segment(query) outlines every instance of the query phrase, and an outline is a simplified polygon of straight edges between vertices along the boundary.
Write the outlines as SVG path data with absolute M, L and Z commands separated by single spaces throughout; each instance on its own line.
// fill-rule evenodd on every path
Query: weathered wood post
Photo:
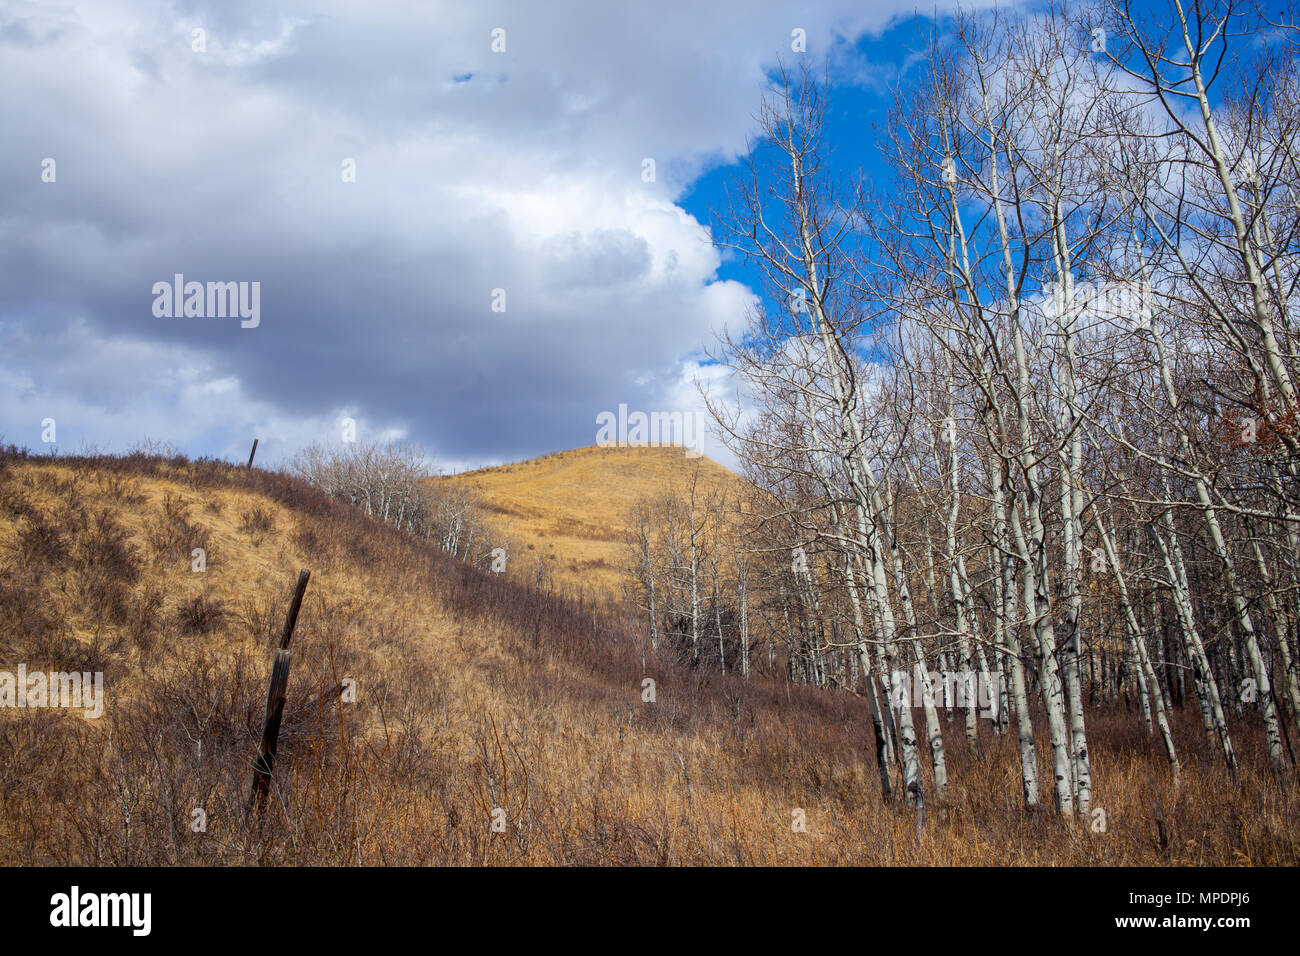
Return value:
M 299 575 L 275 656 L 269 685 L 263 729 L 254 769 L 252 789 L 246 809 L 246 815 L 256 806 L 260 812 L 264 812 L 266 798 L 269 791 L 285 701 L 291 660 L 289 646 L 310 575 L 309 569 L 302 569 Z
M 255 438 L 251 449 L 247 467 L 251 469 L 256 451 L 259 443 L 259 439 Z

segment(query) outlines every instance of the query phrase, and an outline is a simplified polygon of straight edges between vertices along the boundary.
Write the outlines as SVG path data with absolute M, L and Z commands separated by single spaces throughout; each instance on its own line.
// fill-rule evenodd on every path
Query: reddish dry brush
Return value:
M 1226 449 L 1230 452 L 1269 454 L 1285 450 L 1288 440 L 1294 440 L 1300 432 L 1296 411 L 1286 409 L 1280 398 L 1275 398 L 1266 404 L 1258 399 L 1251 403 L 1248 413 L 1230 409 L 1224 411 L 1218 423 L 1218 429 Z

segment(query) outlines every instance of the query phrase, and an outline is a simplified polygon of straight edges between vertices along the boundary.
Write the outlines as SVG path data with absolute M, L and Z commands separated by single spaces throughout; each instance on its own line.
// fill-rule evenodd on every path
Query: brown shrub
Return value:
M 274 531 L 275 527 L 274 513 L 259 504 L 246 511 L 241 512 L 241 531 L 251 536 L 256 543 Z
M 137 550 L 130 542 L 129 534 L 112 513 L 106 509 L 98 512 L 77 540 L 74 555 L 79 564 L 97 569 L 109 578 L 133 585 L 139 578 L 141 566 Z
M 49 516 L 38 512 L 32 512 L 18 532 L 17 555 L 20 562 L 26 565 L 44 565 L 50 567 L 58 567 L 67 563 L 71 552 L 69 537 Z
M 182 632 L 194 634 L 208 634 L 223 623 L 226 617 L 226 612 L 222 603 L 204 593 L 200 593 L 194 597 L 181 603 L 176 610 L 175 619 Z
M 152 588 L 139 589 L 136 593 L 126 620 L 126 632 L 133 645 L 143 652 L 147 652 L 152 649 L 154 639 L 159 623 L 159 617 L 163 602 L 163 593 L 159 588 Z
M 194 548 L 207 548 L 210 534 L 207 529 L 194 524 L 190 519 L 187 503 L 177 495 L 165 493 L 159 511 L 147 525 L 147 536 L 157 562 L 189 562 Z
M 116 504 L 131 507 L 141 504 L 145 499 L 138 480 L 119 472 L 98 471 L 94 475 L 99 492 Z
M 8 658 L 20 658 L 28 648 L 48 645 L 53 641 L 54 635 L 65 627 L 63 616 L 45 593 L 38 579 L 30 571 L 0 571 L 0 619 L 6 623 L 0 630 L 0 651 Z

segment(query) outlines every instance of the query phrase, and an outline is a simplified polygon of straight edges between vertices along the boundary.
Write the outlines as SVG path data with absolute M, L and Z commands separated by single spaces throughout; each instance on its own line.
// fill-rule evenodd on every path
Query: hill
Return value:
M 103 715 L 94 720 L 68 708 L 0 706 L 0 865 L 435 864 L 1259 864 L 1296 862 L 1296 792 L 1269 790 L 1258 747 L 1243 748 L 1242 785 L 1233 785 L 1206 746 L 1195 714 L 1179 714 L 1176 731 L 1189 768 L 1180 791 L 1150 769 L 1132 721 L 1104 711 L 1093 717 L 1095 777 L 1110 823 L 1104 834 L 1063 826 L 1049 814 L 1025 815 L 1013 796 L 1019 756 L 1012 736 L 981 735 L 977 749 L 951 748 L 954 785 L 922 819 L 881 797 L 866 705 L 857 695 L 774 679 L 739 679 L 650 654 L 634 623 L 471 565 L 290 477 L 216 462 L 140 456 L 51 459 L 0 449 L 0 687 L 21 670 L 102 673 Z M 293 639 L 288 698 L 266 816 L 245 816 L 275 642 L 299 567 L 313 572 Z M 557 499 L 596 457 L 582 451 L 564 463 L 517 465 L 516 476 L 552 474 Z M 1168 822 L 1159 844 L 1152 837 L 1152 808 L 1160 805 Z
M 591 446 L 512 464 L 433 479 L 437 483 L 472 491 L 488 509 L 500 529 L 520 546 L 522 560 L 531 568 L 540 558 L 550 570 L 555 583 L 608 595 L 620 593 L 624 543 L 631 526 L 631 511 L 640 500 L 688 488 L 697 469 L 701 493 L 725 492 L 734 497 L 749 486 L 742 478 L 706 457 L 688 458 L 681 447 Z
M 857 752 L 865 708 L 849 696 L 834 702 L 807 688 L 744 687 L 642 657 L 640 645 L 616 619 L 471 566 L 289 476 L 214 462 L 140 456 L 50 459 L 8 450 L 0 456 L 0 674 L 86 671 L 104 674 L 104 716 L 88 720 L 80 709 L 0 707 L 0 864 L 551 864 L 827 861 L 850 859 L 848 844 L 790 834 L 787 803 L 815 791 L 870 796 L 869 766 Z M 244 819 L 274 645 L 299 567 L 313 571 L 291 647 L 292 664 L 270 808 L 262 821 Z M 657 680 L 657 701 L 642 700 L 645 676 Z M 354 703 L 338 693 L 349 682 L 356 690 Z

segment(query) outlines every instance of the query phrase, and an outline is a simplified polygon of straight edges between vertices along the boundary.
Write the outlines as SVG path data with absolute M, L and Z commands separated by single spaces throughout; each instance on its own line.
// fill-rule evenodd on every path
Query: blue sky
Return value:
M 879 132 L 885 128 L 892 103 L 891 90 L 924 69 L 923 53 L 928 32 L 935 21 L 920 14 L 903 14 L 886 29 L 861 36 L 854 41 L 842 36 L 836 38 L 828 52 L 833 65 L 829 77 L 833 83 L 825 137 L 836 149 L 830 169 L 852 176 L 861 171 L 869 180 L 882 187 L 888 183 L 890 174 L 881 158 Z M 742 170 L 737 161 L 708 167 L 685 191 L 677 203 L 704 224 L 714 228 L 718 215 L 725 213 L 727 184 Z M 727 255 L 718 270 L 719 278 L 738 281 L 761 293 L 762 284 L 756 272 L 739 256 Z

